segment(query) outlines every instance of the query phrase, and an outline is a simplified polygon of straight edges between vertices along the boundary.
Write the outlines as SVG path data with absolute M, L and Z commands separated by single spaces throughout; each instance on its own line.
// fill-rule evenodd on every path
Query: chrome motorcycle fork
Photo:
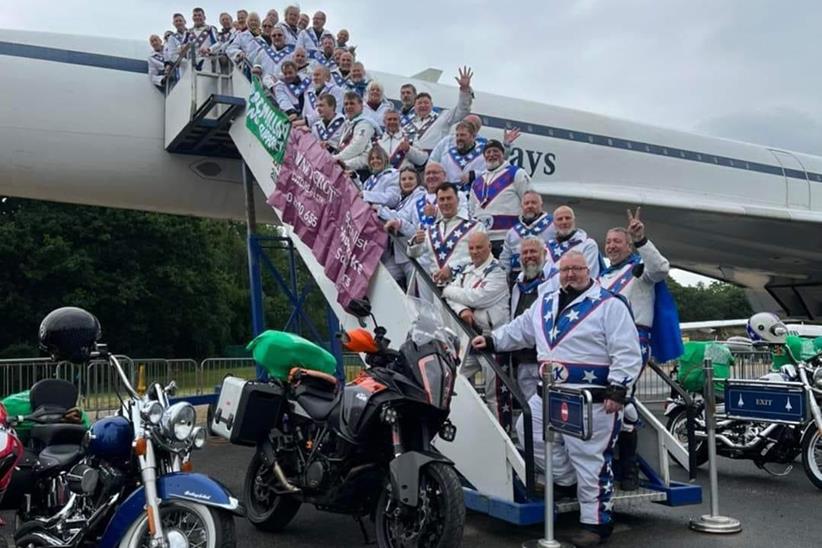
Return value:
M 822 412 L 820 412 L 820 408 L 815 396 L 815 394 L 811 387 L 811 384 L 808 379 L 807 373 L 804 367 L 800 367 L 799 372 L 800 378 L 803 384 L 803 388 L 805 392 L 813 418 L 820 436 L 822 436 Z
M 402 442 L 401 433 L 398 420 L 391 425 L 392 445 L 395 458 L 401 456 L 404 452 Z
M 131 414 L 134 432 L 134 439 L 145 438 L 145 453 L 138 457 L 145 496 L 145 509 L 147 516 L 147 526 L 150 536 L 149 547 L 154 548 L 168 548 L 163 531 L 159 508 L 161 502 L 157 490 L 157 462 L 152 441 L 146 434 L 138 407 L 135 401 L 131 407 Z
M 144 488 L 146 501 L 145 508 L 147 516 L 147 523 L 150 536 L 150 546 L 153 548 L 166 548 L 167 546 L 163 532 L 159 508 L 161 502 L 157 490 L 157 464 L 152 442 L 146 439 L 146 446 L 145 455 L 139 457 L 141 472 L 141 476 Z

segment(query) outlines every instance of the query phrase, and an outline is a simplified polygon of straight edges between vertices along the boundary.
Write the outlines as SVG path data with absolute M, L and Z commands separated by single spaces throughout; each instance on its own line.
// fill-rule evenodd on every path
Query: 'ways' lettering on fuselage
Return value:
M 511 163 L 525 170 L 532 178 L 544 175 L 552 175 L 556 170 L 556 155 L 552 153 L 514 147 L 512 150 Z

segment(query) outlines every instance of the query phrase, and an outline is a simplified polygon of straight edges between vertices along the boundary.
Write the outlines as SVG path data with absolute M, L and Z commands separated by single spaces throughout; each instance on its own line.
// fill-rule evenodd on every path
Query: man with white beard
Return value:
M 504 157 L 505 150 L 503 144 L 496 140 L 491 140 L 485 145 L 484 156 L 486 171 L 470 184 L 469 214 L 484 224 L 492 240 L 495 256 L 499 256 L 502 249 L 502 243 L 508 231 L 518 220 L 523 194 L 531 188 L 530 178 L 524 170 L 506 161 Z
M 585 258 L 592 278 L 597 280 L 603 267 L 603 263 L 597 244 L 584 230 L 577 228 L 573 209 L 568 206 L 560 206 L 553 211 L 553 221 L 557 235 L 548 242 L 548 251 L 545 270 L 546 276 L 550 278 L 556 275 L 555 265 L 559 263 L 564 254 L 572 250 L 579 251 Z
M 522 265 L 511 291 L 511 320 L 521 315 L 535 302 L 541 286 L 546 280 L 543 270 L 546 254 L 544 241 L 535 236 L 527 236 L 520 243 L 520 256 Z M 537 386 L 540 382 L 539 367 L 535 349 L 530 347 L 511 352 L 512 363 L 520 389 L 527 402 L 537 391 Z M 556 285 L 558 278 L 554 277 L 552 284 Z
M 521 204 L 522 210 L 519 219 L 506 235 L 500 255 L 500 260 L 509 275 L 509 280 L 512 284 L 521 270 L 520 247 L 520 242 L 529 237 L 537 237 L 546 247 L 550 240 L 556 237 L 556 230 L 553 224 L 553 217 L 543 211 L 543 202 L 542 197 L 537 191 L 529 190 L 524 193 Z

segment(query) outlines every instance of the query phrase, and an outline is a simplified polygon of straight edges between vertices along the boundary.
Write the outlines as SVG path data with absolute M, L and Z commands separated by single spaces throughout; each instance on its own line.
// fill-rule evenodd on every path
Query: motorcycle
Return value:
M 241 514 L 241 506 L 225 487 L 207 476 L 191 472 L 190 452 L 205 446 L 206 430 L 195 426 L 196 414 L 192 405 L 186 402 L 170 404 L 169 395 L 175 389 L 173 381 L 166 388 L 154 382 L 142 398 L 132 387 L 118 359 L 100 343 L 88 357 L 109 361 L 128 395 L 117 414 L 99 420 L 92 425 L 80 446 L 54 446 L 39 452 L 38 463 L 52 468 L 56 484 L 65 486 L 66 503 L 50 516 L 35 516 L 19 525 L 14 536 L 17 547 L 65 546 L 72 547 L 89 546 L 131 548 L 146 546 L 163 548 L 194 545 L 212 548 L 226 548 L 235 546 L 233 514 Z
M 51 515 L 67 501 L 67 491 L 64 474 L 72 455 L 81 454 L 80 444 L 88 429 L 81 422 L 81 415 L 76 406 L 78 391 L 74 385 L 62 379 L 44 379 L 35 383 L 29 391 L 29 400 L 34 412 L 25 416 L 9 416 L 7 412 L 0 414 L 0 432 L 4 432 L 10 445 L 16 445 L 21 451 L 19 458 L 8 468 L 0 465 L 0 486 L 7 483 L 6 493 L 0 496 L 0 509 L 15 510 L 17 523 L 39 516 Z M 27 441 L 14 430 L 24 422 L 32 424 Z M 4 451 L 0 448 L 0 459 L 4 458 Z
M 785 476 L 792 470 L 795 459 L 801 455 L 803 467 L 806 475 L 813 485 L 822 490 L 822 416 L 818 402 L 822 397 L 822 352 L 807 360 L 798 360 L 781 366 L 779 371 L 766 374 L 760 380 L 768 382 L 799 382 L 803 387 L 811 418 L 800 425 L 763 422 L 751 422 L 723 418 L 725 407 L 722 402 L 717 402 L 716 439 L 716 455 L 738 460 L 751 460 L 757 467 L 774 476 Z M 667 430 L 687 448 L 687 406 L 681 397 L 669 398 L 665 413 L 667 420 Z M 705 418 L 705 402 L 701 395 L 694 397 L 695 418 L 696 458 L 697 466 L 704 464 L 709 459 Z M 781 471 L 771 469 L 769 465 L 785 466 Z
M 347 350 L 366 354 L 366 367 L 355 380 L 340 388 L 334 376 L 301 368 L 292 369 L 287 381 L 270 381 L 281 395 L 272 429 L 262 432 L 244 482 L 245 504 L 249 521 L 260 530 L 274 532 L 282 530 L 292 520 L 303 503 L 313 504 L 320 510 L 355 515 L 367 539 L 361 519 L 369 514 L 376 523 L 376 544 L 382 548 L 405 546 L 454 548 L 461 545 L 465 513 L 462 487 L 453 463 L 432 449 L 431 441 L 438 433 L 445 441 L 453 441 L 457 431 L 447 418 L 459 359 L 454 340 L 427 304 L 418 300 L 415 324 L 398 351 L 391 348 L 384 328 L 378 325 L 367 304 L 359 302 L 351 307 L 361 319 L 370 316 L 375 325 L 372 333 L 360 327 L 341 336 Z M 214 417 L 215 430 L 220 431 L 220 423 L 233 420 L 218 408 Z

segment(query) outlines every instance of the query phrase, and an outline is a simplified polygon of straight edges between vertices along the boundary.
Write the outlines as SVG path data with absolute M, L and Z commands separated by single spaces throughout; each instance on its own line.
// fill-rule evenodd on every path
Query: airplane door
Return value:
M 810 185 L 805 168 L 797 157 L 790 153 L 785 151 L 769 149 L 783 169 L 785 175 L 786 187 L 786 207 L 810 209 Z

